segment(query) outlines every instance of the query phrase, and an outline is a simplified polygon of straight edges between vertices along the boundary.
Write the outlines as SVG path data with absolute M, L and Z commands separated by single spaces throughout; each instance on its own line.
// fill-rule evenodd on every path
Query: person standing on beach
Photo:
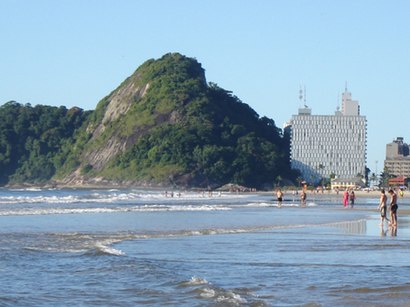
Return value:
M 276 192 L 277 199 L 278 203 L 278 207 L 280 208 L 282 204 L 283 198 L 283 191 L 282 193 L 281 189 L 278 189 Z
M 391 222 L 390 222 L 392 227 L 396 227 L 397 225 L 397 211 L 398 207 L 397 202 L 397 195 L 392 188 L 391 190 L 390 188 L 389 193 L 391 197 L 390 204 L 390 212 Z
M 389 221 L 386 216 L 387 210 L 387 196 L 385 195 L 385 191 L 386 190 L 382 189 L 378 208 L 380 210 L 381 220 L 381 224 L 379 225 L 383 226 L 384 224 L 384 222 L 385 218 L 388 222 Z

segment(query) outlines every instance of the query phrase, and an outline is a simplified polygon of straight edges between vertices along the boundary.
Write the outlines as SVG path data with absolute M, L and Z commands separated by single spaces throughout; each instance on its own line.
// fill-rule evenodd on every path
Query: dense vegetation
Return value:
M 261 118 L 247 105 L 242 103 L 235 97 L 212 84 L 207 91 L 207 98 L 194 101 L 189 104 L 186 109 L 186 117 L 180 122 L 172 124 L 167 123 L 156 127 L 143 137 L 128 151 L 114 161 L 116 167 L 122 170 L 126 170 L 142 178 L 150 178 L 161 181 L 167 180 L 174 181 L 178 184 L 192 181 L 191 184 L 202 186 L 214 186 L 229 182 L 250 186 L 260 187 L 266 184 L 271 185 L 280 174 L 289 174 L 289 165 L 286 145 L 273 121 L 265 117 Z
M 73 138 L 75 131 L 81 127 L 88 114 L 81 109 L 77 108 L 68 109 L 64 107 L 55 107 L 39 105 L 33 107 L 29 104 L 23 105 L 13 101 L 6 103 L 0 107 L 0 184 L 25 182 L 36 183 L 41 183 L 50 179 L 55 173 L 55 171 L 65 163 L 66 153 L 73 142 Z
M 68 178 L 74 174 L 85 181 L 98 177 L 111 181 L 157 184 L 171 184 L 202 187 L 214 187 L 228 183 L 235 183 L 251 187 L 270 187 L 280 179 L 294 180 L 298 174 L 290 170 L 289 155 L 289 141 L 275 125 L 274 120 L 260 116 L 251 108 L 229 92 L 212 83 L 207 84 L 204 71 L 200 64 L 194 59 L 173 52 L 157 60 L 149 60 L 142 65 L 114 91 L 102 100 L 91 114 L 78 109 L 67 110 L 63 107 L 57 108 L 41 106 L 22 106 L 13 102 L 5 104 L 0 110 L 1 156 L 2 184 L 9 180 L 17 182 L 40 182 L 52 178 Z M 128 110 L 119 117 L 105 117 L 111 112 L 114 101 L 116 107 Z M 101 152 L 109 156 L 109 161 L 101 165 Z M 110 146 L 122 150 L 110 151 Z M 141 89 L 147 89 L 142 95 Z

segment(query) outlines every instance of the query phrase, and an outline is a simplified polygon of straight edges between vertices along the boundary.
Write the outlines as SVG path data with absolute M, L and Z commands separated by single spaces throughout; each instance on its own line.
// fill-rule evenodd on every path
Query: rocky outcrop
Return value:
M 93 138 L 98 137 L 105 129 L 111 123 L 117 120 L 127 112 L 133 103 L 141 99 L 145 94 L 149 88 L 149 82 L 143 86 L 138 86 L 136 83 L 138 82 L 130 82 L 113 93 L 108 97 L 108 104 L 103 118 L 101 122 L 97 127 L 93 133 Z
M 102 121 L 97 125 L 93 132 L 91 127 L 87 130 L 92 133 L 91 142 L 96 141 L 107 128 L 115 122 L 119 120 L 128 112 L 132 105 L 142 99 L 149 89 L 149 82 L 142 86 L 137 84 L 140 83 L 140 74 L 136 74 L 127 79 L 118 89 L 110 94 L 106 99 L 107 103 Z M 96 146 L 91 148 L 85 152 L 82 161 L 82 165 L 90 165 L 94 170 L 99 171 L 109 162 L 111 158 L 125 151 L 132 143 L 128 137 L 121 137 L 119 133 L 114 133 L 104 141 L 104 146 Z M 75 177 L 79 177 L 77 173 Z

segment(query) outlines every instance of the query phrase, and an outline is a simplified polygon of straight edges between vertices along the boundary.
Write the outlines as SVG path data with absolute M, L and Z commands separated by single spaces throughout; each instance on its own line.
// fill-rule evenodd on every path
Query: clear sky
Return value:
M 307 105 L 312 108 L 312 114 L 332 115 L 340 103 L 340 95 L 344 90 L 346 82 L 353 99 L 359 101 L 362 115 L 367 116 L 368 126 L 367 164 L 373 173 L 382 171 L 386 144 L 401 135 L 410 144 L 409 118 L 410 82 L 410 0 L 239 0 L 43 0 L 0 0 L 0 69 L 2 77 L 0 83 L 0 105 L 13 99 L 17 102 L 71 107 L 78 106 L 87 110 L 94 109 L 100 99 L 108 94 L 145 61 L 152 58 L 156 59 L 169 52 L 178 52 L 197 59 L 206 71 L 207 81 L 216 83 L 249 105 L 261 116 L 272 118 L 280 128 L 300 108 L 299 87 L 306 87 Z

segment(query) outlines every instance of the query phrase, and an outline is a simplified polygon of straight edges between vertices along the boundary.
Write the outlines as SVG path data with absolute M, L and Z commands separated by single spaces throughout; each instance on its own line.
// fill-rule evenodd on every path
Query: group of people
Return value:
M 277 189 L 276 191 L 276 195 L 279 209 L 282 205 L 283 199 L 283 193 L 281 189 Z M 300 196 L 301 204 L 302 206 L 306 206 L 306 193 L 304 189 L 302 189 Z
M 387 197 L 384 189 L 382 189 L 381 192 L 380 200 L 378 208 L 380 210 L 381 220 L 381 226 L 383 226 L 385 220 L 389 222 L 389 225 L 393 227 L 397 227 L 397 211 L 398 207 L 397 200 L 397 194 L 393 189 L 389 189 L 388 193 L 390 194 L 390 201 L 388 206 L 387 201 Z M 356 196 L 353 190 L 349 192 L 347 188 L 343 194 L 343 203 L 344 207 L 348 207 L 350 202 L 351 209 L 353 208 Z M 283 200 L 283 193 L 281 189 L 276 189 L 276 195 L 278 203 L 278 207 L 280 208 L 282 204 Z M 306 206 L 306 193 L 303 188 L 300 195 L 301 205 Z M 390 219 L 387 218 L 387 206 L 389 207 Z
M 389 222 L 389 225 L 393 227 L 397 227 L 397 211 L 398 207 L 397 200 L 397 195 L 393 189 L 390 189 L 388 192 L 390 195 L 389 209 L 390 213 L 390 221 L 387 217 L 387 197 L 384 189 L 382 189 L 381 192 L 380 200 L 378 208 L 380 210 L 381 220 L 381 224 L 379 225 L 383 226 L 385 220 Z
M 350 191 L 350 193 L 348 189 L 346 189 L 343 194 L 343 204 L 346 209 L 349 205 L 349 201 L 350 201 L 350 205 L 352 209 L 354 207 L 355 197 L 356 199 L 355 194 L 353 190 Z

